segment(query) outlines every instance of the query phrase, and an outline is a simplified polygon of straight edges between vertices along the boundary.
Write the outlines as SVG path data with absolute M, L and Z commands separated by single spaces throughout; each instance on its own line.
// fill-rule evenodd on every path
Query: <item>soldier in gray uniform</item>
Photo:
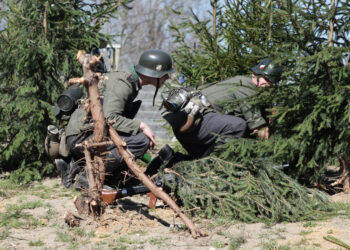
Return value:
M 268 139 L 269 133 L 268 124 L 263 114 L 265 110 L 260 110 L 260 107 L 253 106 L 243 99 L 248 98 L 256 93 L 256 88 L 267 87 L 273 84 L 277 84 L 281 77 L 283 70 L 283 68 L 272 62 L 269 58 L 265 58 L 257 65 L 252 68 L 252 76 L 251 78 L 243 76 L 236 76 L 221 82 L 206 85 L 200 88 L 203 95 L 207 97 L 214 109 L 222 113 L 242 117 L 247 123 L 250 134 L 256 135 L 259 138 Z M 225 109 L 225 102 L 233 99 L 242 99 L 242 102 L 235 106 L 233 110 L 228 112 Z
M 149 126 L 143 122 L 133 119 L 132 113 L 134 102 L 133 102 L 142 86 L 151 84 L 156 87 L 155 96 L 160 86 L 169 78 L 169 74 L 174 72 L 172 65 L 172 60 L 169 54 L 160 50 L 147 50 L 141 56 L 137 65 L 132 67 L 127 71 L 122 71 L 107 73 L 107 79 L 103 83 L 103 89 L 102 93 L 103 99 L 103 111 L 106 119 L 116 130 L 125 141 L 130 151 L 136 158 L 142 156 L 148 149 L 156 144 L 153 132 Z M 92 136 L 93 128 L 91 118 L 83 104 L 72 115 L 66 129 L 67 143 L 74 158 L 79 159 L 83 157 L 83 149 L 75 146 Z M 122 159 L 114 145 L 108 147 L 109 153 L 107 156 L 106 172 L 118 175 L 121 171 L 125 169 L 125 164 L 122 163 Z
M 163 97 L 163 104 L 165 108 L 162 114 L 163 118 L 170 124 L 176 137 L 181 144 L 187 151 L 190 155 L 187 157 L 181 157 L 181 159 L 175 161 L 187 160 L 195 158 L 201 158 L 209 155 L 214 150 L 215 146 L 222 144 L 225 141 L 221 138 L 218 138 L 218 135 L 223 135 L 238 138 L 244 135 L 246 128 L 246 124 L 244 120 L 236 116 L 222 114 L 217 112 L 211 108 L 204 95 L 199 92 L 190 90 L 183 88 L 175 88 L 170 91 L 167 97 Z

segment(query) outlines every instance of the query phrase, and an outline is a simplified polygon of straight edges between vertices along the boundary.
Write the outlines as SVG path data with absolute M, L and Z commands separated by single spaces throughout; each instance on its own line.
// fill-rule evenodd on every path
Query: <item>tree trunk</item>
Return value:
M 342 173 L 337 181 L 331 184 L 331 186 L 342 186 L 342 188 L 345 193 L 350 193 L 350 159 L 344 160 L 346 159 L 340 158 L 339 159 L 340 165 L 342 168 Z

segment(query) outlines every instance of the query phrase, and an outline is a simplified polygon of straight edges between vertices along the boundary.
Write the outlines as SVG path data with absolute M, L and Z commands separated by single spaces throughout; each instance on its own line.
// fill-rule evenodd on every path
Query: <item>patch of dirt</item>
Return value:
M 46 249 L 50 248 L 57 249 L 206 249 L 254 249 L 277 249 L 282 246 L 287 246 L 291 249 L 301 248 L 314 249 L 340 249 L 341 247 L 327 241 L 323 237 L 331 235 L 350 245 L 350 214 L 340 216 L 324 221 L 277 224 L 273 226 L 268 226 L 262 223 L 249 224 L 235 223 L 231 221 L 221 222 L 209 220 L 199 220 L 195 223 L 209 233 L 208 237 L 193 239 L 179 218 L 175 218 L 172 210 L 159 201 L 155 209 L 148 209 L 148 195 L 128 197 L 120 200 L 116 205 L 107 207 L 106 211 L 98 222 L 88 218 L 82 221 L 80 226 L 75 228 L 69 228 L 64 222 L 63 216 L 67 210 L 77 215 L 73 202 L 73 197 L 79 193 L 73 190 L 64 189 L 60 184 L 60 180 L 55 178 L 35 184 L 30 189 L 17 192 L 15 197 L 0 197 L 0 216 L 11 212 L 7 209 L 9 204 L 17 204 L 24 207 L 18 217 L 25 223 L 19 226 L 9 220 L 9 224 L 0 227 L 0 249 Z M 350 195 L 344 194 L 338 194 L 331 197 L 332 201 L 337 202 L 350 203 Z M 36 204 L 31 207 L 27 204 Z
M 350 203 L 350 194 L 344 193 L 340 193 L 330 196 L 330 200 L 333 202 L 342 203 Z

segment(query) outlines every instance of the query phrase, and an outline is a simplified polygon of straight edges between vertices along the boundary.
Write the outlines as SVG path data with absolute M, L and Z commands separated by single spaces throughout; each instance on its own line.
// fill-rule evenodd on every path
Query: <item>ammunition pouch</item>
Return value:
M 63 130 L 60 137 L 59 152 L 60 155 L 64 157 L 68 157 L 70 152 L 67 144 L 66 138 L 66 134 L 64 130 Z
M 59 158 L 59 147 L 60 143 L 55 141 L 52 141 L 49 135 L 47 135 L 45 139 L 45 151 L 49 156 L 51 159 L 55 159 Z

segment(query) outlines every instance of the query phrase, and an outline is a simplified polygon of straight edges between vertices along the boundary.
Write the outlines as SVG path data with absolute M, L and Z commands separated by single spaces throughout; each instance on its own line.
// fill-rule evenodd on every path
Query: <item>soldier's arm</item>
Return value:
M 104 101 L 103 108 L 104 114 L 108 121 L 112 123 L 115 129 L 120 132 L 129 133 L 135 135 L 139 131 L 140 125 L 140 121 L 135 120 L 127 118 L 125 113 L 128 102 L 132 101 L 130 97 L 132 93 L 132 87 L 126 83 L 121 82 L 106 84 L 105 89 Z
M 187 115 L 184 111 L 180 111 L 173 113 L 174 112 L 164 111 L 162 113 L 162 117 L 169 123 L 175 133 L 179 131 L 179 130 L 185 123 L 187 119 Z
M 248 126 L 251 131 L 255 131 L 254 130 L 268 125 L 266 121 L 263 117 L 261 113 L 260 108 L 249 103 L 248 97 L 249 98 L 250 98 L 256 94 L 255 89 L 249 86 L 243 86 L 233 93 L 236 100 L 241 100 L 239 103 L 239 107 L 241 114 L 246 121 Z

